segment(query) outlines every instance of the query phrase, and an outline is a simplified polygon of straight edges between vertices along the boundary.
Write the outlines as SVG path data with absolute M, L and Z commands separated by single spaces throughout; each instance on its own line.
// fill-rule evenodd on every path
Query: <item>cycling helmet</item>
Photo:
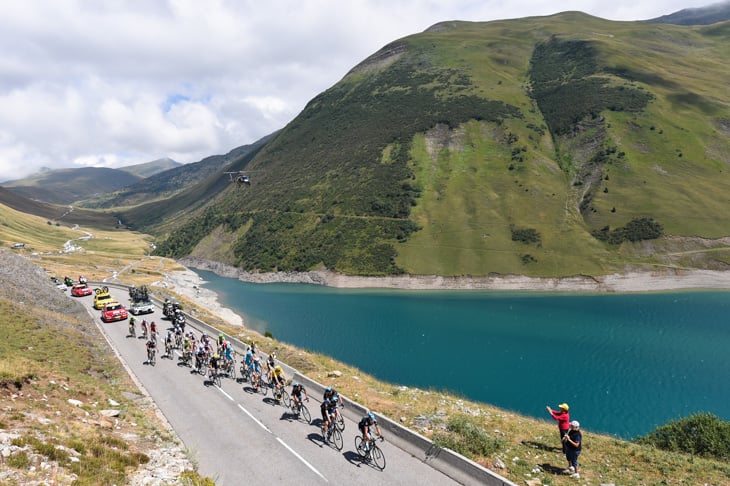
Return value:
M 299 383 L 295 381 L 292 385 L 294 387 L 296 387 L 300 385 Z
M 329 386 L 328 385 L 325 389 L 326 392 L 332 391 L 332 388 Z
M 368 417 L 372 420 L 375 420 L 375 416 L 373 412 L 371 411 L 367 413 Z
M 213 358 L 218 359 L 219 357 L 218 353 L 214 353 L 213 356 Z

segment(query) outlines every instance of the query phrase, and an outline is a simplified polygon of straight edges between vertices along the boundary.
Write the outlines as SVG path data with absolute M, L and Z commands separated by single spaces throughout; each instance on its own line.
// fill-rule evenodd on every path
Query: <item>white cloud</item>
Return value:
M 266 2 L 223 0 L 78 1 L 28 0 L 21 2 L 0 2 L 0 132 L 0 181 L 24 176 L 44 166 L 59 167 L 96 165 L 113 166 L 144 162 L 166 156 L 187 163 L 249 143 L 284 126 L 315 96 L 335 83 L 355 65 L 390 41 L 421 31 L 440 21 L 457 19 L 480 21 L 557 13 L 556 8 L 582 11 L 614 20 L 644 19 L 707 3 L 699 0 L 636 1 L 567 0 L 559 4 L 545 0 L 456 0 L 447 2 L 432 0 L 277 0 Z

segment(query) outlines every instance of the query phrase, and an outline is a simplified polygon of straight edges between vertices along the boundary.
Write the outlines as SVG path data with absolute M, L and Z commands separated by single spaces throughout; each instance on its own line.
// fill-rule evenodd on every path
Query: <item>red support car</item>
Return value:
M 101 311 L 101 317 L 102 321 L 107 322 L 111 322 L 115 321 L 124 320 L 128 318 L 128 312 L 122 304 L 118 302 L 109 302 L 104 305 Z
M 87 284 L 83 283 L 77 283 L 72 286 L 71 291 L 71 295 L 79 297 L 84 296 L 92 295 L 93 291 Z

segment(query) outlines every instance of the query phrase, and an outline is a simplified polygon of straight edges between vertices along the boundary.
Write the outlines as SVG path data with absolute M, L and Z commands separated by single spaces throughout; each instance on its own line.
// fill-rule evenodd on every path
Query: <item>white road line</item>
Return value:
M 237 404 L 240 409 L 245 413 L 260 426 L 265 430 L 270 433 L 272 433 L 270 429 L 261 422 L 253 415 L 246 409 L 240 404 Z
M 326 482 L 328 482 L 328 480 L 315 468 L 307 461 L 300 455 L 284 442 L 280 437 L 275 438 L 296 457 L 309 468 Z
M 228 400 L 234 401 L 234 398 L 226 392 L 221 388 L 217 386 L 215 386 L 220 392 L 228 398 L 230 399 Z

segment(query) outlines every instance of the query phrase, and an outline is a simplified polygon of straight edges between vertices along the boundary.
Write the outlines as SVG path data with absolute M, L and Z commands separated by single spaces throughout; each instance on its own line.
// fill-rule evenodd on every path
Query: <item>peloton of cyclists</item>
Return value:
M 364 451 L 368 451 L 370 446 L 370 442 L 375 440 L 372 433 L 372 427 L 374 426 L 378 436 L 382 438 L 383 436 L 381 430 L 374 414 L 371 410 L 364 416 L 362 418 L 358 424 L 358 428 L 362 434 L 362 446 Z

